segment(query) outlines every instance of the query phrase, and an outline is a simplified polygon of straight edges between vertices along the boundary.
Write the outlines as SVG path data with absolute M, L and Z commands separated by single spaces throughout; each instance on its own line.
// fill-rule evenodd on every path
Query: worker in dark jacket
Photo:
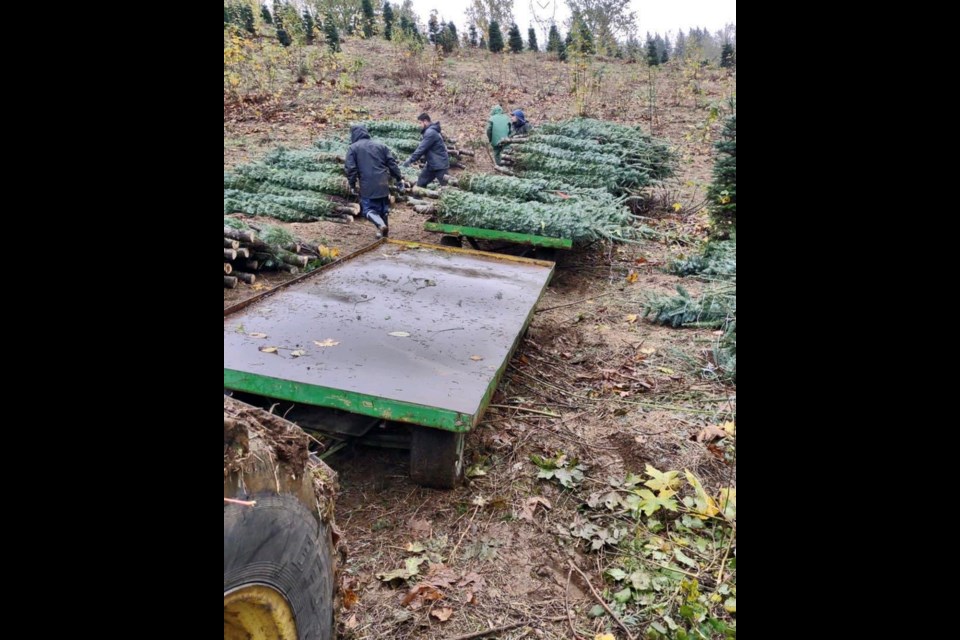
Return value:
M 526 120 L 524 112 L 518 109 L 512 112 L 510 116 L 511 124 L 510 136 L 526 135 L 531 132 L 531 125 Z
M 364 217 L 376 225 L 378 232 L 377 237 L 386 237 L 388 233 L 389 193 L 389 180 L 391 176 L 395 178 L 402 193 L 405 186 L 396 160 L 387 146 L 372 139 L 364 126 L 356 125 L 351 127 L 351 143 L 345 159 L 345 171 L 351 191 L 356 193 L 356 184 L 359 177 L 360 187 L 359 193 L 361 210 Z
M 407 168 L 422 157 L 425 161 L 425 165 L 418 178 L 417 187 L 425 187 L 436 178 L 441 185 L 446 185 L 447 181 L 445 176 L 450 167 L 449 156 L 442 136 L 439 122 L 431 122 L 430 116 L 426 113 L 421 113 L 418 117 L 418 123 L 422 130 L 422 140 L 418 147 L 402 165 Z

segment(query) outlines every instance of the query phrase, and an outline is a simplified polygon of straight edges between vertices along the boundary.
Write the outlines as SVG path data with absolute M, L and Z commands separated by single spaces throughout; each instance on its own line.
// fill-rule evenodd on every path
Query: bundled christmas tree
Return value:
M 521 202 L 511 199 L 473 193 L 457 189 L 449 189 L 442 192 L 437 206 L 433 210 L 442 222 L 453 224 L 550 237 L 571 239 L 579 245 L 598 240 L 621 241 L 629 242 L 637 239 L 648 231 L 634 226 L 634 218 L 627 209 L 614 201 L 598 202 L 586 200 L 577 200 L 560 204 L 529 201 Z

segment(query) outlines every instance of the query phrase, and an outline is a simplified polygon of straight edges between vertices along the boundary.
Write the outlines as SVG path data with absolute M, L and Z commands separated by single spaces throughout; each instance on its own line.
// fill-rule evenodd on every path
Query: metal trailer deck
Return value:
M 554 263 L 426 244 L 383 239 L 365 249 L 224 311 L 224 388 L 319 407 L 324 407 L 461 434 L 459 447 L 462 453 L 462 434 L 478 424 L 509 361 L 525 331 L 553 273 Z

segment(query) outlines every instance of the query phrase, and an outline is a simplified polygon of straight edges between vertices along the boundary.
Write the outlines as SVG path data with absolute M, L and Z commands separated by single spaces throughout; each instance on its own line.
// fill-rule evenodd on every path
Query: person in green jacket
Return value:
M 501 148 L 499 144 L 501 140 L 509 135 L 510 131 L 510 119 L 503 111 L 500 105 L 495 105 L 492 110 L 488 121 L 486 130 L 488 139 L 493 148 L 495 161 L 498 166 L 501 162 Z

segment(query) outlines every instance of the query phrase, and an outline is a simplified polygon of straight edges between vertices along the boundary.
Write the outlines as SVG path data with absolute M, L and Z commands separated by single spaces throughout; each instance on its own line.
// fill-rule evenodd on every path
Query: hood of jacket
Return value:
M 370 135 L 364 126 L 360 125 L 355 125 L 351 127 L 351 144 L 363 139 L 369 139 Z

